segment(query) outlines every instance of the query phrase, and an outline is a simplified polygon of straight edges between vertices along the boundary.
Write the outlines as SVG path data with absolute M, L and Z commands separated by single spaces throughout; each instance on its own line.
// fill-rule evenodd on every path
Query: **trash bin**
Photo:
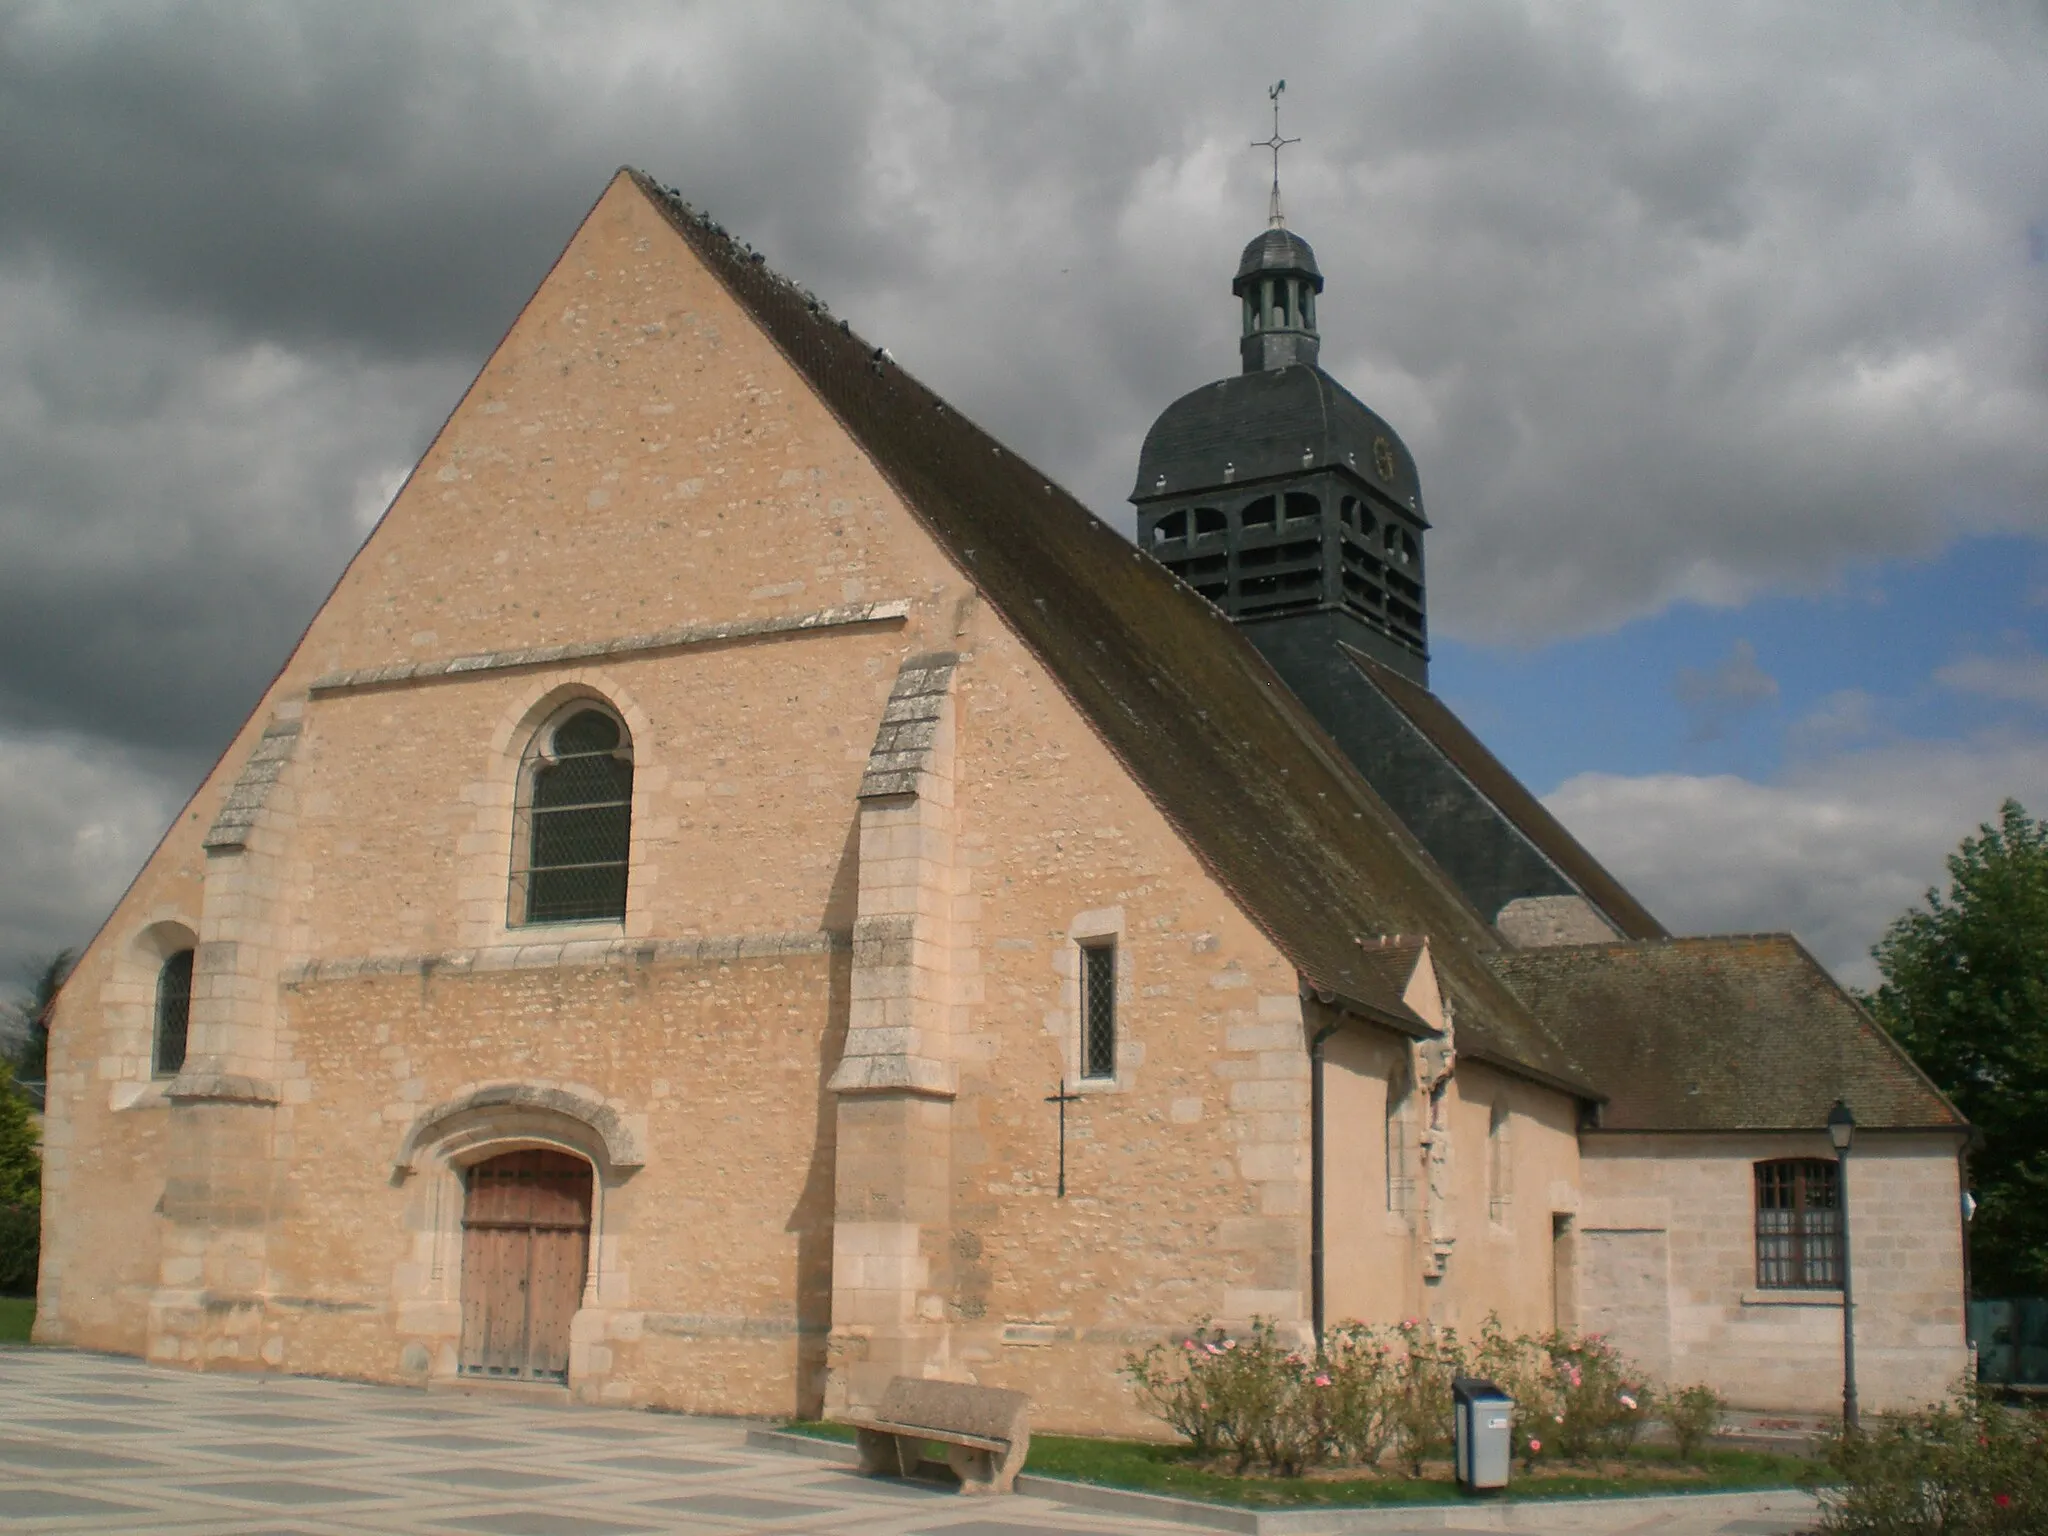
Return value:
M 1470 1493 L 1503 1489 L 1509 1481 L 1512 1446 L 1513 1400 L 1490 1380 L 1459 1376 L 1453 1382 L 1456 1475 L 1461 1488 Z

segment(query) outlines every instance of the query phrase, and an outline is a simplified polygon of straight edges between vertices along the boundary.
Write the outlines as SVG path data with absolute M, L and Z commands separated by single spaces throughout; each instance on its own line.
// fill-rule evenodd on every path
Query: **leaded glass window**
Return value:
M 1116 949 L 1113 943 L 1086 944 L 1081 948 L 1083 1001 L 1082 1062 L 1084 1079 L 1114 1079 L 1116 1075 Z
M 182 1068 L 186 1057 L 195 956 L 193 950 L 186 949 L 174 953 L 165 959 L 159 971 L 156 1004 L 152 1070 L 159 1076 L 175 1076 Z
M 533 923 L 622 919 L 626 908 L 633 767 L 629 744 L 621 723 L 605 710 L 583 707 L 551 727 L 527 776 L 522 922 Z
M 1755 1164 L 1757 1283 L 1761 1289 L 1838 1289 L 1841 1283 L 1841 1216 L 1838 1194 L 1838 1169 L 1834 1163 L 1816 1158 L 1765 1162 Z

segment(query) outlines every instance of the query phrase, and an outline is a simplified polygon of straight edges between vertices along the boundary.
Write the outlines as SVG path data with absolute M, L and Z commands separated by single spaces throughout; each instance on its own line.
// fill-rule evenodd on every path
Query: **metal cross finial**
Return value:
M 1299 138 L 1286 138 L 1281 135 L 1279 122 L 1280 96 L 1284 92 L 1286 83 L 1283 78 L 1268 90 L 1273 110 L 1273 134 L 1267 141 L 1252 141 L 1252 147 L 1264 147 L 1271 151 L 1273 159 L 1273 176 L 1269 207 L 1269 227 L 1276 228 L 1284 227 L 1279 180 L 1279 157 L 1281 148 L 1300 142 Z

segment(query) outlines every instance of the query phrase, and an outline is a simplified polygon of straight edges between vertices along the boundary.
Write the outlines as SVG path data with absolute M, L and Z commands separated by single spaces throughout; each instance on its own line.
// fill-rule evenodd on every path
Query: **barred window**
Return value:
M 1759 1289 L 1837 1289 L 1841 1283 L 1841 1228 L 1837 1165 L 1820 1158 L 1763 1162 L 1755 1164 L 1757 1281 Z
M 187 1050 L 195 952 L 188 948 L 173 953 L 164 960 L 158 974 L 153 1051 L 153 1071 L 160 1076 L 174 1076 L 183 1068 Z
M 1116 1018 L 1116 948 L 1112 942 L 1082 945 L 1082 1075 L 1084 1079 L 1115 1079 L 1117 1063 Z
M 585 704 L 542 730 L 522 778 L 513 910 L 514 922 L 542 923 L 623 918 L 626 908 L 633 766 L 630 741 L 620 721 L 608 711 Z

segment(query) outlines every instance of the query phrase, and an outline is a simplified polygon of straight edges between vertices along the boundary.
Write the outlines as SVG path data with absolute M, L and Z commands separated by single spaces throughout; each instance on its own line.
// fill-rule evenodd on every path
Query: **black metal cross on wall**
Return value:
M 1059 1091 L 1044 1101 L 1058 1104 L 1059 1125 L 1057 1198 L 1064 1198 L 1066 1191 L 1066 1107 L 1068 1103 L 1078 1101 L 1082 1096 L 1077 1093 L 1068 1092 L 1063 1076 L 1059 1082 Z

